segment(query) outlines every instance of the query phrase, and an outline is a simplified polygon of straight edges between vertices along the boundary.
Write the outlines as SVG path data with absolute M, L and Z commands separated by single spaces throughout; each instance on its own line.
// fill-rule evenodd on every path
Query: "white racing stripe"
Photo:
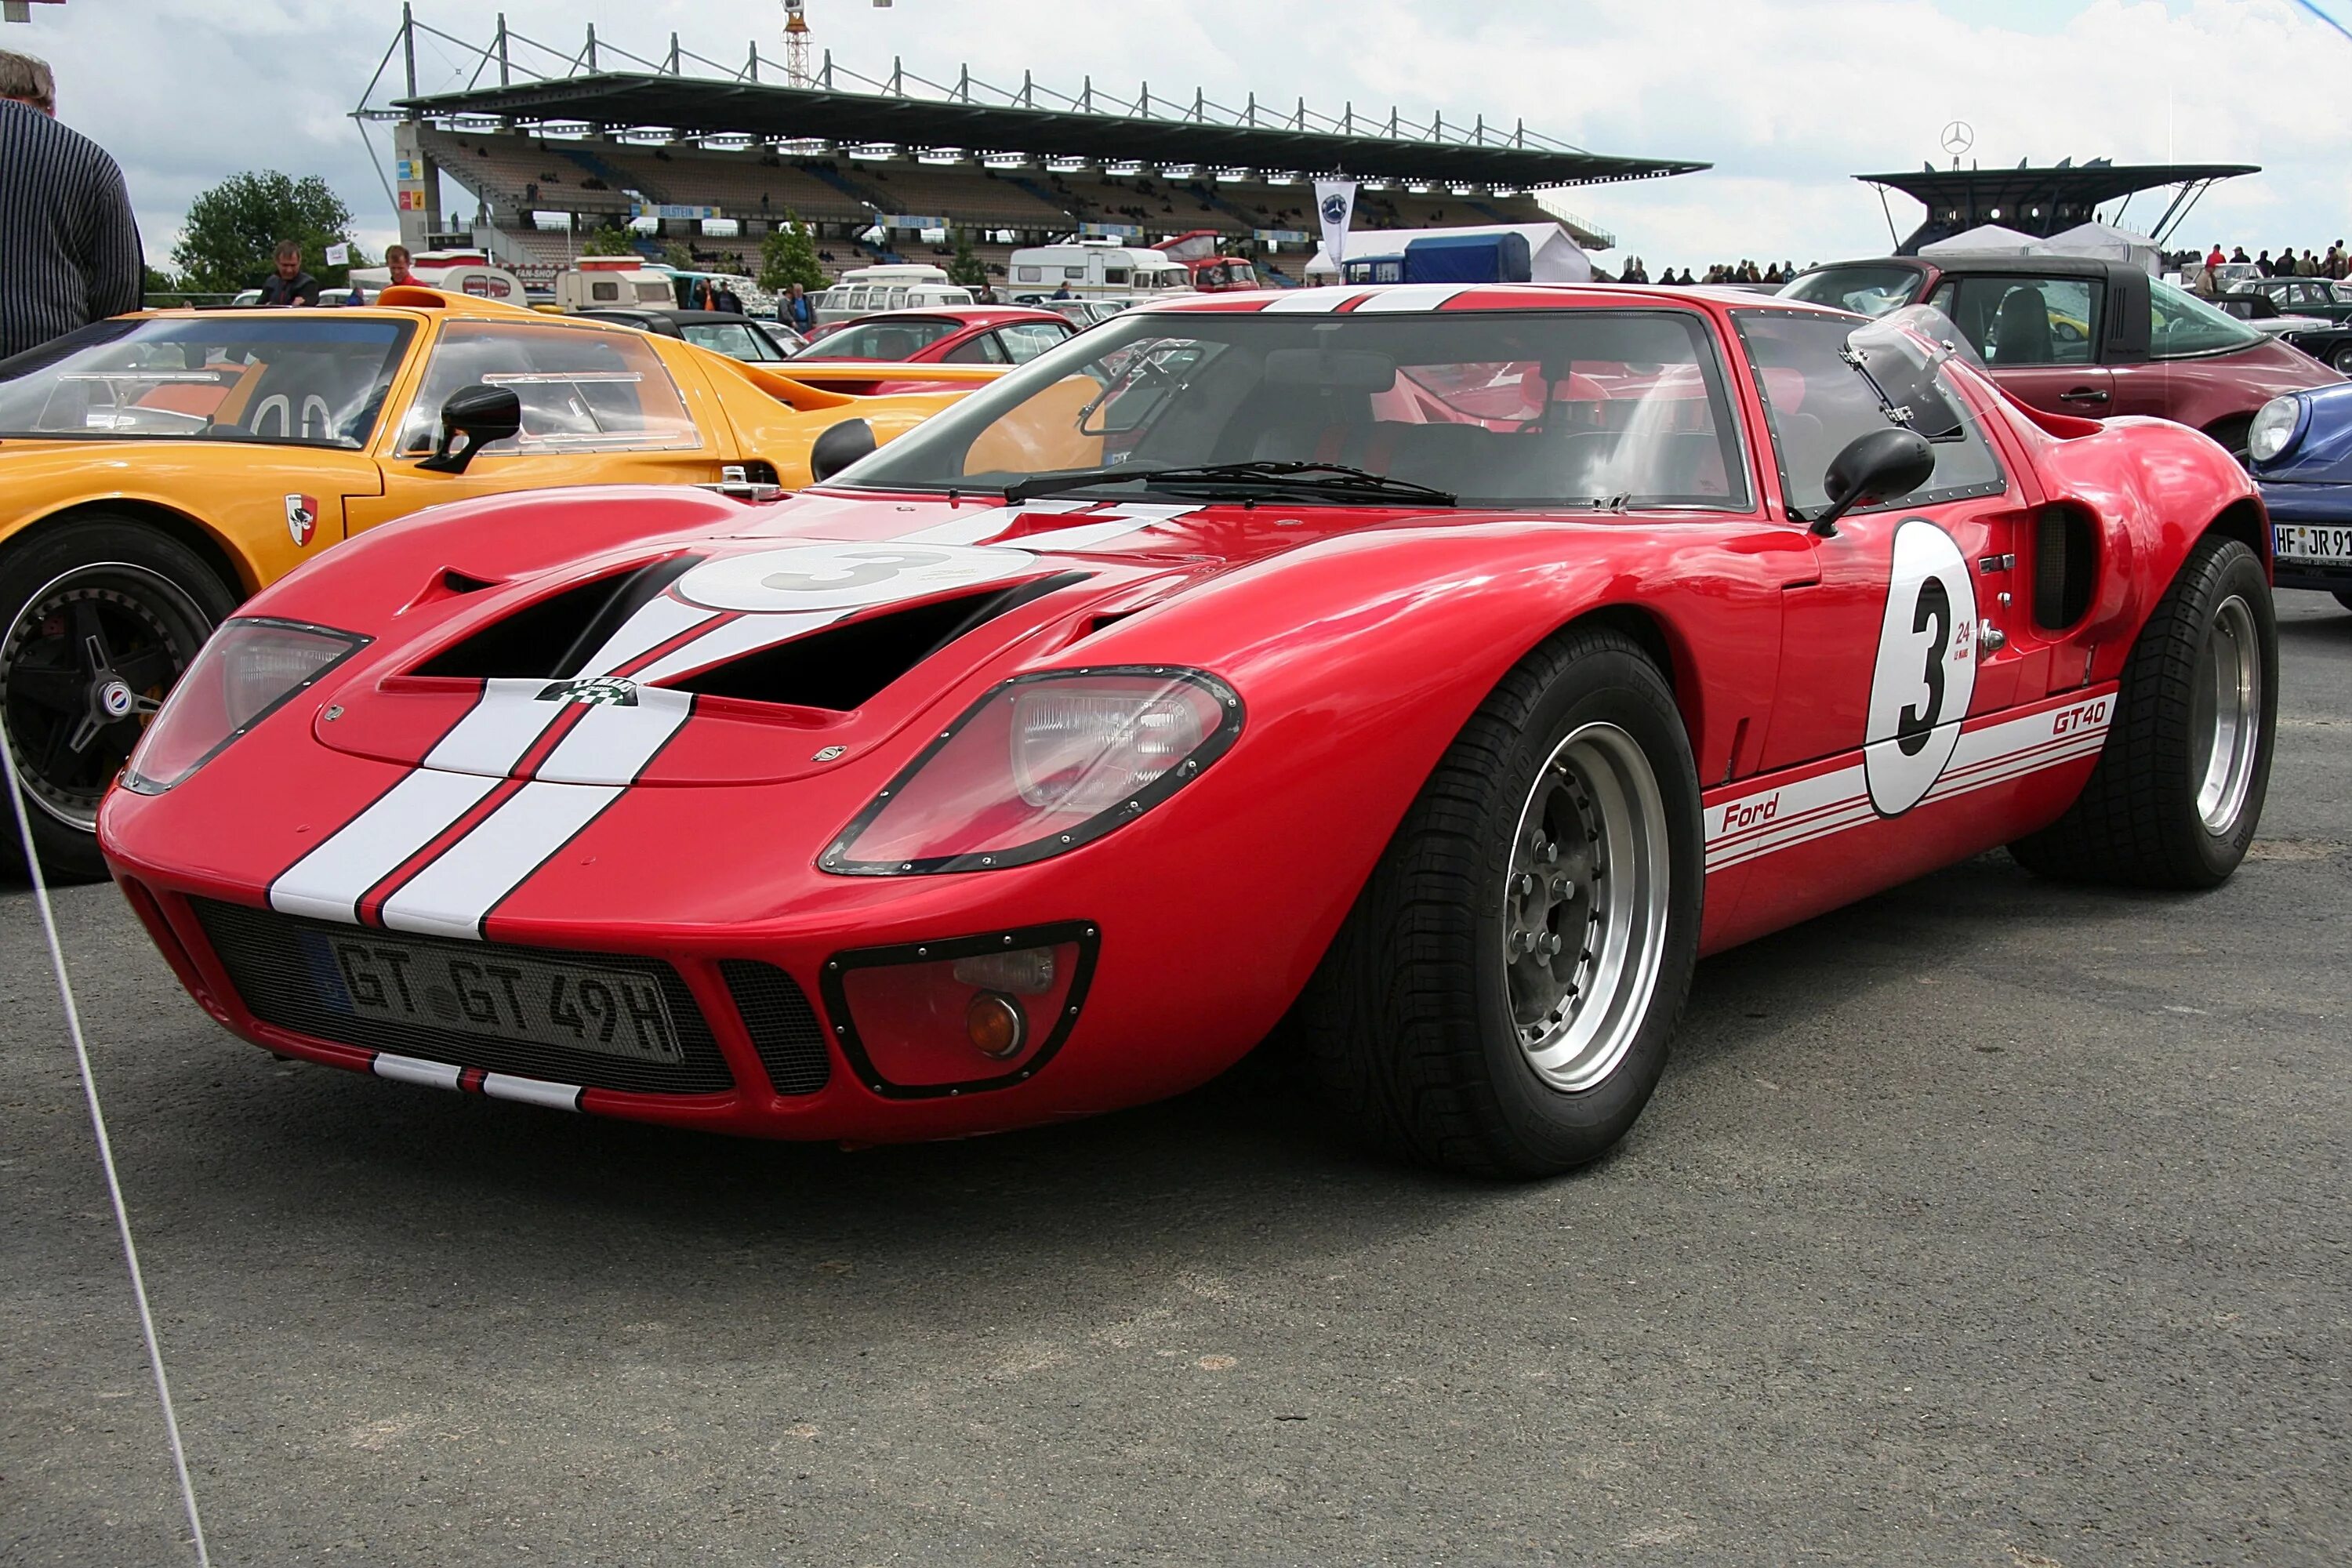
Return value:
M 585 663 L 580 673 L 590 676 L 612 673 L 652 649 L 717 616 L 712 610 L 683 602 L 665 592 L 640 607 Z
M 485 775 L 419 770 L 407 775 L 353 820 L 276 879 L 269 889 L 269 905 L 278 912 L 355 923 L 359 898 L 495 789 L 499 780 Z
M 546 679 L 501 678 L 485 680 L 483 693 L 474 709 L 427 753 L 421 765 L 427 770 L 504 777 L 567 709 L 564 703 L 539 700 L 539 694 L 551 683 Z M 411 847 L 411 852 L 431 837 L 430 834 Z
M 689 693 L 640 686 L 635 705 L 592 705 L 536 770 L 535 778 L 551 783 L 625 786 L 634 781 L 647 763 L 688 721 L 695 700 Z
M 578 1111 L 583 1092 L 582 1087 L 497 1073 L 487 1073 L 482 1080 L 481 1090 L 486 1096 L 561 1110 Z
M 1435 310 L 1465 290 L 1460 284 L 1409 284 L 1389 288 L 1372 295 L 1356 308 L 1355 314 L 1421 312 Z
M 1355 286 L 1325 286 L 1287 291 L 1264 307 L 1263 313 L 1330 313 L 1339 305 L 1366 292 L 1366 288 Z
M 1706 868 L 1710 873 L 1874 822 L 1891 820 L 1872 805 L 1864 767 L 1851 763 L 1785 784 L 1756 789 L 1706 807 Z M 1925 795 L 1923 803 L 1947 800 L 2095 755 L 2103 747 L 2114 706 L 2114 693 L 2103 697 L 2049 704 L 2020 716 L 1962 731 L 1948 765 Z
M 849 611 L 835 610 L 793 614 L 747 614 L 725 622 L 705 635 L 673 650 L 636 672 L 633 679 L 642 684 L 671 679 L 736 658 L 821 628 L 843 618 Z
M 482 921 L 492 908 L 624 793 L 624 786 L 532 783 L 524 785 L 466 836 L 395 891 L 383 905 L 383 921 L 388 929 L 480 941 Z

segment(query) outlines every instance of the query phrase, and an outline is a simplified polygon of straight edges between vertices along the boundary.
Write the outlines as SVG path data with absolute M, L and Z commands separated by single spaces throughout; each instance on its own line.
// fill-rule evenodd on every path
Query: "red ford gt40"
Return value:
M 354 541 L 256 598 L 206 646 L 104 805 L 101 840 L 120 881 L 187 989 L 221 1023 L 273 1051 L 445 1089 L 731 1132 L 866 1142 L 967 1135 L 1102 1111 L 1178 1092 L 1227 1068 L 1288 1017 L 1339 1110 L 1391 1148 L 1472 1171 L 1538 1174 L 1592 1160 L 1626 1131 L 1656 1084 L 1696 958 L 2001 844 L 2036 871 L 2147 886 L 2208 888 L 2232 873 L 2256 827 L 2273 748 L 2277 661 L 2263 508 L 2239 465 L 2203 435 L 2156 420 L 2075 421 L 2009 401 L 1932 313 L 1879 320 L 1731 291 L 1420 286 L 1204 297 L 1119 316 L 778 505 L 686 488 L 552 491 L 439 508 Z

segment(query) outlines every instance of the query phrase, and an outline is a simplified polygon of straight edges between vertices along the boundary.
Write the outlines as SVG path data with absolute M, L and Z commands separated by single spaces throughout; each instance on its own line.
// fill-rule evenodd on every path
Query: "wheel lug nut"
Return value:
M 1538 879 L 1532 873 L 1522 872 L 1514 879 L 1514 889 L 1522 896 L 1529 896 L 1537 890 Z
M 1555 877 L 1551 885 L 1551 896 L 1557 900 L 1566 900 L 1571 895 L 1572 886 L 1570 879 L 1565 876 Z

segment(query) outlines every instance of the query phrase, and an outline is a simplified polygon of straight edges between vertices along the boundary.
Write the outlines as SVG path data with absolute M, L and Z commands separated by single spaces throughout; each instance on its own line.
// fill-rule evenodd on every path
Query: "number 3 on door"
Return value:
M 1913 517 L 1899 524 L 1893 543 L 1889 589 L 1876 651 L 1864 740 L 1864 773 L 1873 805 L 1882 816 L 1900 816 L 1926 796 L 1952 756 L 1972 696 L 1975 675 L 1976 605 L 1967 561 L 1952 538 L 1930 521 Z

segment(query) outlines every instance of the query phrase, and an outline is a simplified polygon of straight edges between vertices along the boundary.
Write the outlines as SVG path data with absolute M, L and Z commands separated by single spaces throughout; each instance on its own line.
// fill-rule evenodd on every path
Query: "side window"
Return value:
M 998 331 L 1012 363 L 1024 363 L 1065 341 L 1071 335 L 1067 328 L 1057 324 L 1039 321 L 1012 323 Z
M 1037 266 L 1024 265 L 1015 268 L 1017 280 L 1024 282 L 1039 282 L 1043 280 L 1043 268 Z
M 1951 319 L 1983 359 L 1996 369 L 2029 365 L 2074 365 L 2093 363 L 2104 286 L 2087 279 L 1971 276 L 1940 286 L 1931 303 Z
M 620 295 L 618 283 L 614 279 L 591 280 L 590 291 L 592 299 L 598 301 L 618 301 Z
M 1829 504 L 1822 479 L 1832 459 L 1854 438 L 1894 423 L 1905 424 L 1930 440 L 1937 461 L 1927 484 L 1892 505 L 1909 507 L 1973 495 L 1998 494 L 2006 488 L 2001 470 L 1969 408 L 1942 368 L 1927 364 L 1925 355 L 1876 350 L 1847 359 L 1848 340 L 1858 331 L 1849 321 L 1826 316 L 1743 310 L 1736 317 L 1766 413 L 1785 498 L 1790 509 L 1810 515 Z
M 1105 280 L 1108 285 L 1124 285 L 1129 281 L 1129 269 L 1123 267 L 1106 268 Z
M 398 451 L 408 457 L 431 451 L 438 437 L 440 407 L 453 393 L 475 384 L 510 387 L 522 402 L 522 427 L 518 436 L 483 448 L 485 457 L 510 453 L 696 449 L 704 444 L 670 376 L 646 336 L 631 332 L 457 321 L 445 326 L 433 350 L 424 381 L 404 420 Z
M 1000 345 L 994 333 L 982 333 L 957 345 L 943 356 L 943 363 L 996 364 L 1007 363 L 1005 350 Z
M 908 291 L 903 288 L 895 288 L 887 290 L 882 308 L 894 310 L 903 308 L 908 304 Z

